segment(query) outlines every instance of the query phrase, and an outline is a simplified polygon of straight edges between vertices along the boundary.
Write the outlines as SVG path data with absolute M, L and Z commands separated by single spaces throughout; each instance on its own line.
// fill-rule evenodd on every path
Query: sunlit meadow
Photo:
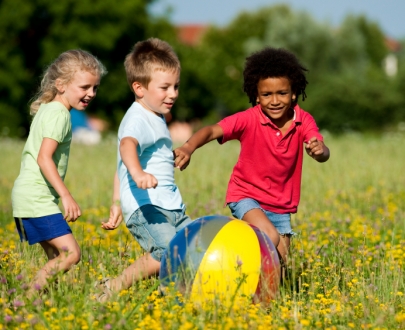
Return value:
M 142 281 L 129 290 L 124 290 L 107 303 L 96 302 L 94 283 L 104 277 L 117 275 L 142 253 L 124 226 L 115 231 L 107 232 L 100 229 L 100 222 L 108 217 L 116 153 L 114 138 L 107 138 L 98 146 L 72 145 L 71 155 L 66 183 L 82 209 L 84 215 L 71 226 L 82 250 L 82 261 L 68 273 L 55 275 L 55 283 L 49 286 L 48 291 L 29 301 L 23 296 L 28 284 L 37 271 L 45 262 L 45 255 L 39 247 L 20 243 L 13 223 L 10 195 L 13 182 L 18 174 L 23 143 L 11 140 L 0 140 L 0 236 L 0 329 L 259 329 L 405 329 L 405 235 L 405 154 L 402 147 L 405 135 L 399 133 L 377 136 L 348 135 L 341 137 L 326 136 L 326 142 L 331 150 L 332 157 L 326 164 L 319 164 L 305 156 L 301 201 L 298 213 L 292 219 L 297 236 L 293 240 L 288 266 L 288 277 L 280 289 L 279 297 L 269 304 L 253 304 L 248 297 L 237 297 L 228 305 L 215 300 L 201 307 L 170 288 L 167 296 L 161 296 L 157 289 L 159 282 L 157 278 Z M 188 214 L 193 218 L 211 214 L 230 215 L 229 210 L 223 207 L 227 182 L 238 153 L 239 144 L 233 143 L 221 146 L 213 142 L 196 152 L 188 169 L 183 172 L 176 171 L 176 179 L 188 209 Z

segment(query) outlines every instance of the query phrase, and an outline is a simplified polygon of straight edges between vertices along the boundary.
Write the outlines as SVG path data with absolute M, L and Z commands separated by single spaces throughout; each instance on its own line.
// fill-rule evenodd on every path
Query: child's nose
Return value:
M 88 95 L 92 97 L 94 97 L 96 94 L 97 90 L 93 88 L 90 88 L 88 91 Z
M 172 98 L 177 98 L 178 96 L 178 90 L 176 89 L 170 89 L 169 92 L 169 97 Z
M 278 104 L 279 103 L 278 96 L 276 95 L 272 95 L 271 98 L 271 103 L 274 104 Z

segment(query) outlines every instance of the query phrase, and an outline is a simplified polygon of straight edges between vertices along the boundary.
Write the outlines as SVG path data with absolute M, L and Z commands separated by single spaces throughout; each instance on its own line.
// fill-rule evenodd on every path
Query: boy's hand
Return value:
M 307 154 L 316 160 L 320 162 L 323 162 L 329 159 L 329 149 L 324 145 L 323 141 L 318 140 L 316 137 L 312 137 L 311 139 L 307 141 L 305 146 Z
M 101 227 L 106 230 L 113 230 L 117 228 L 119 226 L 123 219 L 122 212 L 120 205 L 114 204 L 110 207 L 110 215 L 108 221 L 109 222 L 102 222 Z
M 65 213 L 64 215 L 64 219 L 68 222 L 74 222 L 78 219 L 77 218 L 81 216 L 81 212 L 80 208 L 73 198 L 70 194 L 66 194 L 68 195 L 61 197 L 61 199 Z
M 186 169 L 190 162 L 192 152 L 190 152 L 184 145 L 178 148 L 177 148 L 173 151 L 174 159 L 174 166 L 182 171 L 182 170 Z
M 133 179 L 136 184 L 138 188 L 144 189 L 155 188 L 158 184 L 158 182 L 154 175 L 151 174 L 143 171 L 139 172 L 134 175 L 131 174 Z

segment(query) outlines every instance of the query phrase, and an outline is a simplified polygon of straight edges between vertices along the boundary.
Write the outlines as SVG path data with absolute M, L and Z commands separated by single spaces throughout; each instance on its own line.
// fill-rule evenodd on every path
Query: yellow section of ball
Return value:
M 226 224 L 217 234 L 209 246 L 200 264 L 192 286 L 191 295 L 191 299 L 195 301 L 203 301 L 209 299 L 220 298 L 228 301 L 236 294 L 253 295 L 256 291 L 258 285 L 261 268 L 261 257 L 260 246 L 256 234 L 252 228 L 244 221 L 235 219 Z

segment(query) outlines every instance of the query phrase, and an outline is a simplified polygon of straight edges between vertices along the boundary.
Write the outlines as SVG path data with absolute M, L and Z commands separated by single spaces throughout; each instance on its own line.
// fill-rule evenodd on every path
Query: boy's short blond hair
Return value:
M 128 83 L 134 93 L 132 85 L 134 82 L 138 82 L 144 86 L 147 87 L 151 79 L 152 73 L 156 70 L 171 71 L 175 72 L 180 70 L 180 62 L 176 54 L 172 48 L 168 43 L 157 38 L 150 38 L 144 41 L 137 42 L 130 53 L 126 57 L 124 64 Z

